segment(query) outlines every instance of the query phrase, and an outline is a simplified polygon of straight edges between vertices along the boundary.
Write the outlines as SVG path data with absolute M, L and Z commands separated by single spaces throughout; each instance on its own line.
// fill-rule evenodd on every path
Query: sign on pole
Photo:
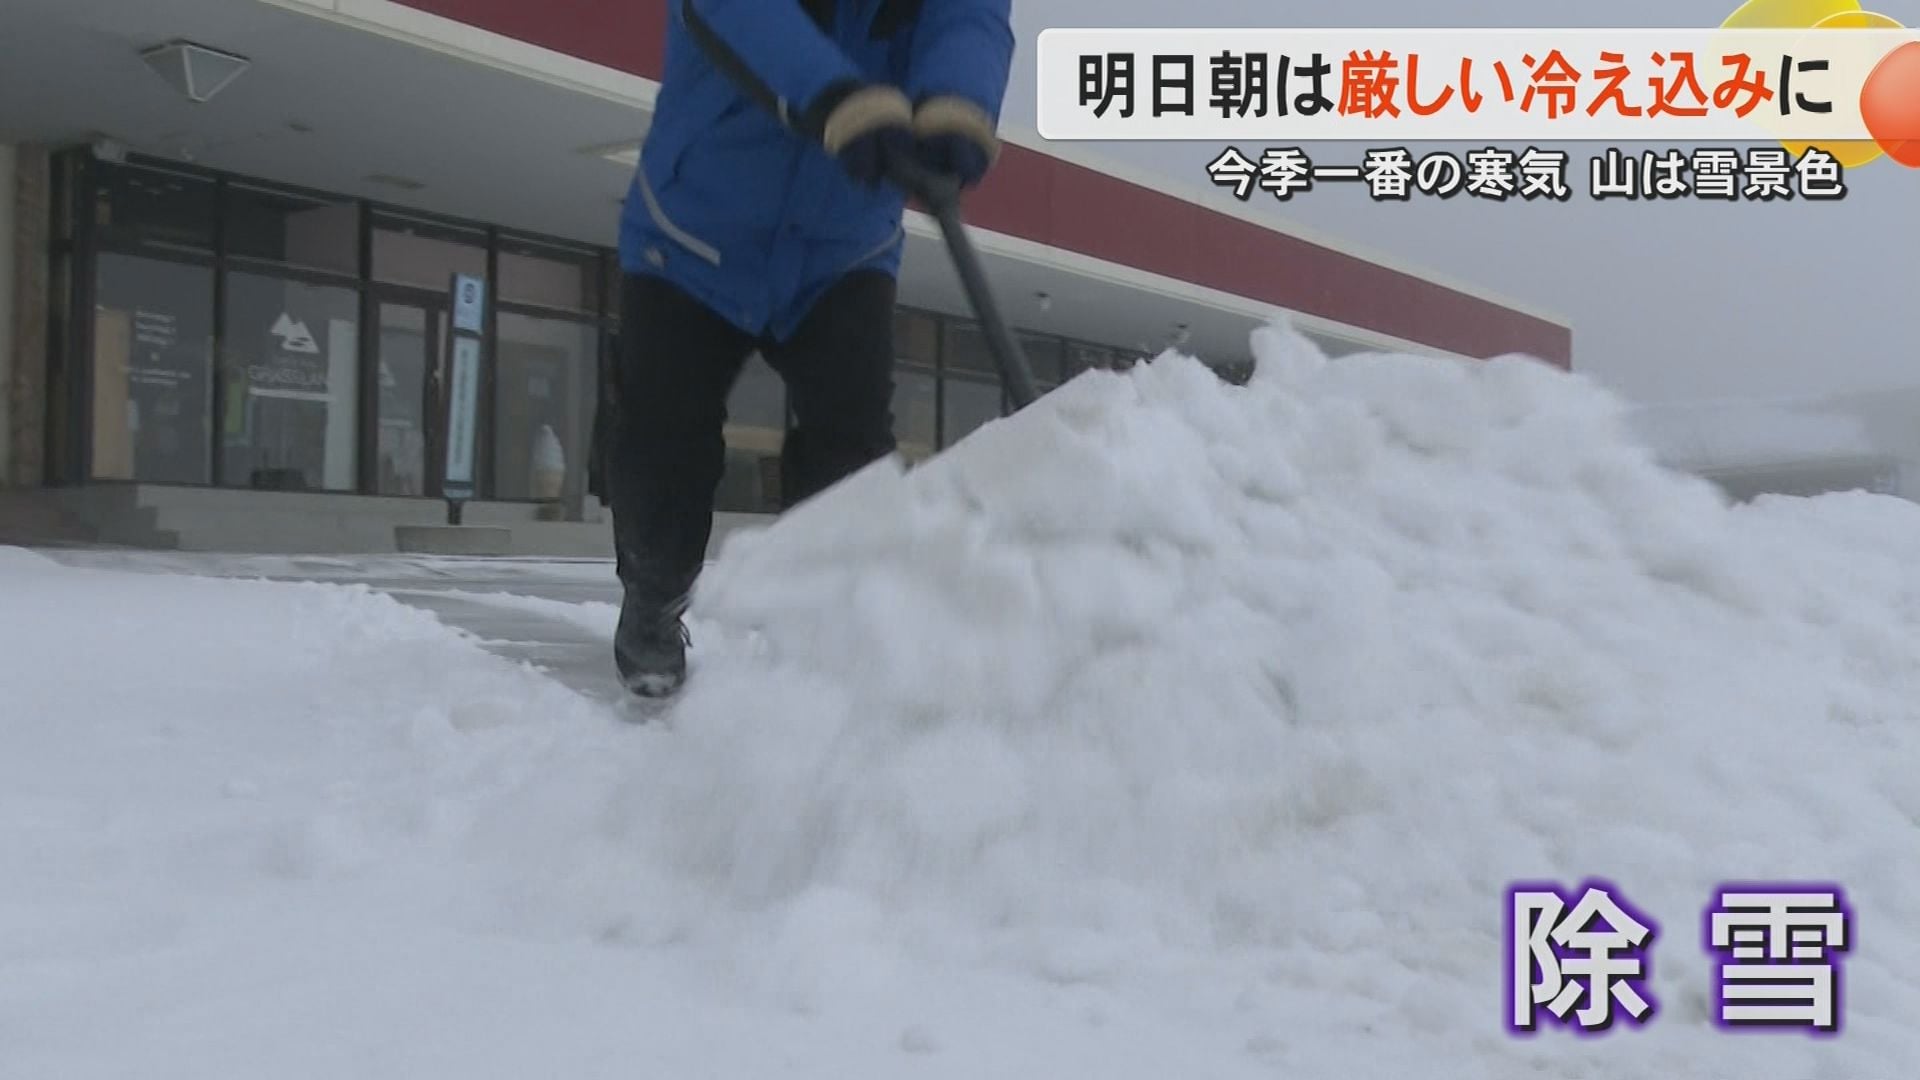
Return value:
M 485 284 L 481 279 L 468 275 L 455 275 L 453 281 L 453 326 L 455 330 L 477 335 L 482 333 L 485 297 Z
M 455 275 L 452 284 L 452 324 L 446 457 L 443 491 L 449 505 L 449 524 L 460 524 L 461 504 L 475 495 L 474 464 L 485 303 L 485 282 L 471 275 Z

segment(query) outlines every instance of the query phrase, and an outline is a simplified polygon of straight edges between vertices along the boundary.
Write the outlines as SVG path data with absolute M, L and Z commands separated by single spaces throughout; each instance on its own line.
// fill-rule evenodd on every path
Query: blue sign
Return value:
M 482 278 L 456 273 L 451 282 L 452 326 L 448 390 L 446 455 L 442 494 L 448 500 L 451 521 L 458 524 L 458 504 L 475 496 L 475 451 L 479 386 L 481 381 L 482 339 L 487 291 Z
M 453 283 L 453 302 L 452 321 L 454 329 L 478 335 L 482 333 L 485 298 L 485 284 L 480 278 L 469 275 L 455 275 Z

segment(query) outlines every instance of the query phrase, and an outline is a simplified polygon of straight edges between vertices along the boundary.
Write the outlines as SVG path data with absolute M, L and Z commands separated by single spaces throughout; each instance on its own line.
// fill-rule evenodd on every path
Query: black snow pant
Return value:
M 618 575 L 629 593 L 642 603 L 666 605 L 690 590 L 704 561 L 712 530 L 715 497 L 725 469 L 726 400 L 746 362 L 757 350 L 786 384 L 794 422 L 782 442 L 780 508 L 787 509 L 896 449 L 892 418 L 893 322 L 896 281 L 886 273 L 865 271 L 847 275 L 820 298 L 788 342 L 746 334 L 687 293 L 656 277 L 628 274 L 623 280 L 618 351 L 604 421 L 600 486 L 614 519 Z

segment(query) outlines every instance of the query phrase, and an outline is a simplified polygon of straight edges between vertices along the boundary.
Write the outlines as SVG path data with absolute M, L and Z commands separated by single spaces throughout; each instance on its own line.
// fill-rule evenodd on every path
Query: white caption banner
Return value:
M 1480 29 L 1057 29 L 1041 32 L 1038 49 L 1038 131 L 1049 140 L 1165 140 L 1568 141 L 1828 141 L 1869 139 L 1860 101 L 1870 76 L 1892 52 L 1920 40 L 1920 30 Z M 1264 72 L 1264 86 L 1255 91 L 1251 72 Z M 1301 109 L 1316 98 L 1325 103 L 1319 112 Z

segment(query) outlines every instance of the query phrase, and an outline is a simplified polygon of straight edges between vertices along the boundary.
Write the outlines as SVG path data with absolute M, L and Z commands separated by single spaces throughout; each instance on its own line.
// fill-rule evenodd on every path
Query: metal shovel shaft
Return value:
M 1016 411 L 1032 403 L 1038 396 L 1025 353 L 1003 317 L 959 211 L 959 187 L 949 178 L 927 172 L 910 163 L 901 163 L 894 166 L 895 181 L 926 204 L 940 226 L 954 266 L 984 332 L 995 363 L 1011 395 Z

